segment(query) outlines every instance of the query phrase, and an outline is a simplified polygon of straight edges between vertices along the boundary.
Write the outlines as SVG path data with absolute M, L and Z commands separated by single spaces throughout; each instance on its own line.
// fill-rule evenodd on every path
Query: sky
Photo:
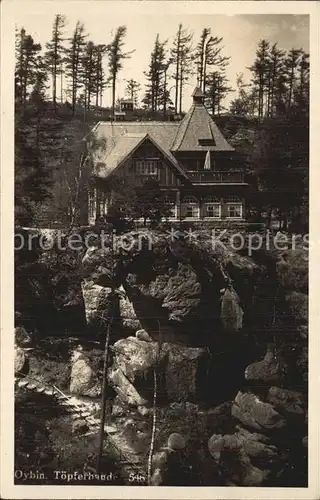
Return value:
M 137 9 L 126 9 L 123 3 L 121 8 L 116 8 L 115 4 L 107 2 L 92 3 L 92 9 L 89 2 L 83 3 L 86 9 L 74 8 L 80 4 L 70 1 L 66 2 L 53 2 L 31 3 L 28 9 L 16 9 L 14 16 L 15 23 L 18 28 L 24 27 L 42 46 L 50 39 L 54 15 L 58 13 L 66 16 L 68 21 L 65 31 L 65 37 L 70 36 L 78 20 L 84 23 L 86 31 L 93 42 L 108 44 L 111 40 L 115 30 L 120 25 L 127 25 L 124 51 L 135 50 L 130 59 L 125 60 L 117 82 L 117 97 L 123 98 L 127 80 L 133 78 L 145 85 L 146 81 L 144 74 L 148 67 L 155 38 L 158 32 L 161 41 L 168 39 L 168 48 L 172 45 L 179 23 L 194 33 L 194 46 L 198 42 L 202 29 L 210 26 L 212 35 L 223 38 L 223 55 L 231 58 L 226 73 L 232 87 L 236 88 L 237 74 L 243 73 L 245 80 L 249 82 L 250 74 L 247 68 L 253 63 L 257 44 L 261 38 L 266 38 L 272 43 L 277 43 L 282 49 L 301 48 L 309 52 L 309 15 L 273 14 L 246 14 L 242 15 L 218 14 L 187 14 L 182 8 L 180 13 L 165 13 L 168 2 L 158 2 L 163 8 L 151 13 L 138 7 L 140 2 L 136 2 Z M 184 90 L 183 109 L 187 110 L 191 103 L 191 95 L 196 83 L 196 77 L 191 77 Z M 103 101 L 103 106 L 109 106 L 111 102 L 111 89 L 106 89 Z M 171 98 L 174 99 L 173 80 L 168 82 L 168 88 L 171 88 Z M 236 96 L 236 92 L 232 92 L 225 101 L 226 105 Z M 104 63 L 107 72 L 107 59 Z

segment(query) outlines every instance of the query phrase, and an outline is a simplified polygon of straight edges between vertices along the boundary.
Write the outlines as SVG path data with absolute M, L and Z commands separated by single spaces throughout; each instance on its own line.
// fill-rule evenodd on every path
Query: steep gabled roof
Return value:
M 231 152 L 235 150 L 226 140 L 212 119 L 203 103 L 204 97 L 202 90 L 196 87 L 193 93 L 193 104 L 181 122 L 99 122 L 94 129 L 94 133 L 97 139 L 104 139 L 104 146 L 97 149 L 94 153 L 94 162 L 95 174 L 102 177 L 107 177 L 119 167 L 145 140 L 150 140 L 181 175 L 187 178 L 186 174 L 179 164 L 173 153 L 180 151 L 190 152 L 195 151 L 222 151 Z
M 195 101 L 179 125 L 177 133 L 171 149 L 173 151 L 226 151 L 231 152 L 235 150 L 226 140 L 212 119 L 204 105 Z M 212 144 L 200 145 L 198 140 L 212 141 Z M 201 97 L 197 92 L 194 97 Z
M 178 125 L 177 123 L 155 122 L 135 122 L 115 123 L 99 122 L 95 129 L 95 134 L 98 140 L 105 139 L 105 146 L 97 151 L 94 156 L 94 162 L 96 169 L 95 174 L 104 177 L 108 177 L 116 168 L 120 167 L 123 163 L 145 140 L 149 139 L 178 171 L 182 176 L 187 177 L 184 171 L 179 165 L 176 159 L 169 150 Z

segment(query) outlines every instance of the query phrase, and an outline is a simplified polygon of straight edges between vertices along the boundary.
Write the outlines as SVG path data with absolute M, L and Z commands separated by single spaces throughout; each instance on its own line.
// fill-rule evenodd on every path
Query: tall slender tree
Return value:
M 143 101 L 146 106 L 154 112 L 159 110 L 164 103 L 164 99 L 167 101 L 167 94 L 164 98 L 164 90 L 163 82 L 167 65 L 166 60 L 166 52 L 165 48 L 168 40 L 161 42 L 159 38 L 159 34 L 157 34 L 150 60 L 149 69 L 145 74 L 148 81 L 146 93 Z M 167 92 L 166 88 L 165 92 Z
M 288 80 L 287 81 L 288 85 L 287 104 L 287 108 L 290 108 L 292 104 L 294 89 L 295 81 L 297 74 L 301 57 L 303 52 L 302 49 L 291 49 L 288 53 L 285 62 L 285 68 L 286 66 Z
M 60 14 L 57 14 L 54 19 L 52 33 L 51 41 L 46 43 L 46 51 L 44 56 L 44 60 L 48 71 L 52 77 L 52 99 L 54 107 L 56 109 L 57 97 L 57 79 L 59 74 L 62 70 L 62 63 L 65 49 L 63 45 L 64 38 L 63 37 L 63 29 L 66 24 L 66 17 Z
M 81 86 L 80 80 L 81 78 L 81 64 L 86 44 L 86 37 L 84 25 L 78 21 L 72 36 L 69 40 L 69 46 L 66 50 L 65 67 L 66 65 L 66 73 L 71 82 L 71 86 L 70 90 L 72 106 L 73 113 L 75 112 L 75 108 L 77 100 L 77 95 L 78 91 Z
M 114 120 L 115 103 L 116 97 L 116 81 L 118 73 L 122 69 L 124 60 L 130 57 L 134 50 L 129 52 L 123 52 L 124 41 L 127 31 L 127 26 L 119 26 L 117 29 L 113 39 L 111 43 L 107 45 L 107 53 L 110 73 L 112 85 L 112 116 Z
M 173 47 L 170 52 L 172 64 L 174 68 L 173 78 L 175 82 L 175 98 L 174 105 L 176 112 L 181 111 L 182 105 L 182 100 L 183 86 L 191 72 L 192 52 L 192 47 L 193 33 L 189 32 L 180 22 L 173 44 Z
M 210 28 L 204 28 L 201 34 L 199 43 L 196 48 L 195 57 L 196 66 L 197 72 L 197 83 L 198 87 L 203 88 L 204 73 L 204 69 L 206 53 L 206 46 L 209 40 L 210 35 L 211 31 Z
M 269 52 L 270 44 L 268 40 L 263 39 L 259 42 L 256 54 L 256 58 L 252 66 L 249 68 L 252 72 L 253 76 L 252 81 L 253 85 L 258 97 L 258 117 L 260 120 L 264 117 L 266 100 L 265 98 L 268 92 L 268 83 L 270 79 L 270 59 Z
M 84 104 L 85 108 L 90 109 L 91 99 L 93 94 L 95 90 L 95 78 L 96 76 L 95 69 L 96 71 L 95 50 L 94 42 L 90 41 L 86 45 L 85 50 L 82 56 L 81 61 L 80 81 L 83 87 L 84 91 Z
M 102 99 L 104 90 L 108 84 L 108 80 L 106 77 L 103 67 L 103 59 L 107 51 L 107 46 L 103 44 L 95 45 L 95 104 L 98 108 L 99 105 L 102 106 Z
M 141 86 L 139 82 L 134 79 L 131 79 L 127 80 L 127 85 L 125 90 L 125 94 L 132 100 L 135 106 L 137 106 L 138 102 L 138 94 L 141 90 Z
M 41 52 L 41 45 L 34 42 L 32 36 L 27 34 L 24 28 L 21 28 L 19 32 L 16 33 L 16 47 L 15 84 L 15 94 L 20 103 L 24 105 L 26 104 L 27 98 L 32 90 L 33 86 L 36 82 L 40 73 L 44 74 L 43 60 L 40 54 Z
M 285 51 L 278 48 L 277 43 L 272 45 L 270 52 L 270 64 L 269 62 L 270 69 L 269 76 L 268 95 L 267 116 L 272 117 L 274 113 L 275 109 L 275 95 L 277 80 L 283 72 L 283 68 Z
M 207 106 L 211 111 L 212 115 L 216 114 L 220 115 L 222 108 L 223 110 L 222 102 L 228 93 L 232 92 L 233 88 L 229 85 L 229 81 L 226 76 L 224 72 L 220 71 L 213 71 L 207 75 L 207 82 L 205 96 L 205 102 Z

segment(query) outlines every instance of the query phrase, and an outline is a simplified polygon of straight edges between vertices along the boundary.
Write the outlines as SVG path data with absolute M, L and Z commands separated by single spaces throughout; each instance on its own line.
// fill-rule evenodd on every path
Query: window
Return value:
M 235 196 L 229 196 L 226 201 L 227 203 L 228 217 L 233 218 L 242 218 L 242 203 L 239 197 Z
M 198 144 L 201 146 L 215 146 L 216 144 L 214 139 L 212 138 L 204 139 L 204 138 L 202 139 L 198 139 Z
M 152 175 L 156 176 L 157 174 L 157 162 L 153 160 L 139 160 L 137 161 L 136 162 L 136 173 L 140 175 Z
M 199 218 L 199 204 L 197 199 L 192 196 L 190 196 L 183 199 L 183 209 L 185 217 L 190 218 Z
M 217 197 L 211 196 L 207 196 L 204 200 L 205 213 L 205 217 L 212 218 L 220 218 L 221 216 L 221 201 Z

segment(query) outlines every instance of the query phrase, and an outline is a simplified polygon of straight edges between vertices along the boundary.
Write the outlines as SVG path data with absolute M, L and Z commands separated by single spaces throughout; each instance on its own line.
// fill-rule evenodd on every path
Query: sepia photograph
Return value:
M 16 486 L 104 486 L 201 487 L 256 487 L 275 489 L 298 488 L 307 491 L 310 484 L 310 461 L 308 437 L 309 369 L 309 226 L 310 14 L 302 13 L 237 13 L 176 9 L 171 15 L 164 2 L 144 11 L 142 2 L 118 2 L 73 2 L 26 2 L 15 2 L 12 30 L 13 145 L 14 290 L 12 346 L 14 391 L 14 438 L 12 483 Z

